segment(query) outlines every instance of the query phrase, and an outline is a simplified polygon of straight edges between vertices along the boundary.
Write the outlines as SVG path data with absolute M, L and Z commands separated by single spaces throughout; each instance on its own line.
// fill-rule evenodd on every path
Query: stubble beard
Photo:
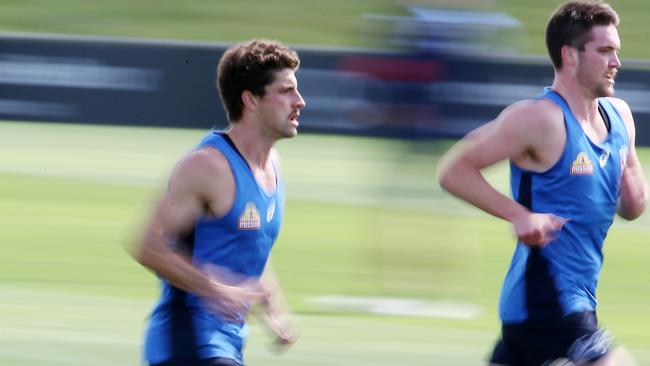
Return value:
M 594 98 L 606 97 L 610 97 L 614 95 L 615 91 L 614 89 L 614 85 L 609 83 L 608 81 L 597 81 L 592 83 L 583 83 L 583 85 L 587 85 L 592 84 L 589 88 L 589 92 L 592 96 Z
M 594 95 L 596 98 L 603 97 L 610 97 L 614 96 L 615 92 L 614 87 L 613 85 L 597 85 L 594 91 Z
M 278 139 L 289 139 L 295 137 L 298 133 L 296 126 L 295 128 L 289 121 L 290 125 L 290 126 L 286 128 L 280 129 L 277 131 L 278 137 Z
M 606 76 L 602 75 L 598 75 L 598 79 L 594 79 L 596 76 L 590 76 L 590 71 L 579 68 L 576 76 L 579 82 L 588 92 L 594 98 L 606 97 L 610 97 L 614 95 L 614 84 L 612 84 L 607 80 L 601 80 Z M 611 79 L 614 80 L 616 76 L 615 72 Z

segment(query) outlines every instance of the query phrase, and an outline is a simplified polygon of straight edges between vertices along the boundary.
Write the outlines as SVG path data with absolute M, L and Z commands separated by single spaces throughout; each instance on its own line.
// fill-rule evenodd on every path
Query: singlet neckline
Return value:
M 269 198 L 273 197 L 277 191 L 278 187 L 278 172 L 273 163 L 272 164 L 274 170 L 275 178 L 275 190 L 269 192 L 258 180 L 253 173 L 251 168 L 249 164 L 240 151 L 226 132 L 222 131 L 214 131 L 214 133 L 222 137 L 236 153 L 241 159 L 247 167 L 249 173 L 253 178 L 256 184 L 262 193 Z
M 582 132 L 589 142 L 597 146 L 601 147 L 609 141 L 611 137 L 611 129 L 612 127 L 610 118 L 601 102 L 601 98 L 597 98 L 598 107 L 598 111 L 602 118 L 606 128 L 607 132 L 606 138 L 599 142 L 592 140 L 590 136 L 586 134 L 583 128 L 573 112 L 565 98 L 558 92 L 554 90 L 550 87 L 546 87 L 546 91 L 555 95 L 560 99 L 573 118 L 578 124 L 578 126 Z
M 227 133 L 218 131 L 215 131 L 215 133 L 223 137 L 224 139 L 231 147 L 240 157 L 244 162 L 250 170 L 250 166 L 247 161 L 244 157 L 243 155 L 236 146 L 230 137 Z

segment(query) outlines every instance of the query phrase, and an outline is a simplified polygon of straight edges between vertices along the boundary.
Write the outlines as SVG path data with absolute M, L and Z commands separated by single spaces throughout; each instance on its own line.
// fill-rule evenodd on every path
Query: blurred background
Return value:
M 139 364 L 145 321 L 158 295 L 157 279 L 131 259 L 123 247 L 135 240 L 175 161 L 198 142 L 207 129 L 226 125 L 214 83 L 216 64 L 225 47 L 254 37 L 278 39 L 300 52 L 299 87 L 308 105 L 301 115 L 301 134 L 295 139 L 278 142 L 287 188 L 286 219 L 272 258 L 289 301 L 301 320 L 302 338 L 287 354 L 277 357 L 269 346 L 270 337 L 254 322 L 246 352 L 249 365 L 477 365 L 487 357 L 498 334 L 497 298 L 515 243 L 509 225 L 449 197 L 435 184 L 437 158 L 460 136 L 490 119 L 512 101 L 537 95 L 554 77 L 546 57 L 543 35 L 548 17 L 561 1 L 462 1 L 334 0 L 323 2 L 290 0 L 233 2 L 217 0 L 157 1 L 1 0 L 0 5 L 0 241 L 3 254 L 0 269 L 0 364 L 10 366 Z M 650 215 L 633 222 L 616 221 L 607 240 L 599 296 L 599 319 L 630 349 L 641 365 L 650 364 L 650 301 L 647 239 Z M 640 157 L 647 171 L 650 155 L 648 58 L 646 22 L 650 3 L 628 0 L 610 2 L 620 15 L 623 68 L 617 80 L 617 95 L 627 100 L 635 113 Z M 499 165 L 486 171 L 489 180 L 507 193 L 507 165 Z

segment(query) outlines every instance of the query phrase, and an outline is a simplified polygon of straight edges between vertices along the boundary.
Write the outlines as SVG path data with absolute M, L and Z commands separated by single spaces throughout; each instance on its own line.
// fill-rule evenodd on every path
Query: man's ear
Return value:
M 256 109 L 258 100 L 256 96 L 249 91 L 248 90 L 244 90 L 241 95 L 242 102 L 245 109 Z
M 574 66 L 578 65 L 578 50 L 575 48 L 571 46 L 566 45 L 562 47 L 561 52 L 562 56 L 563 64 Z

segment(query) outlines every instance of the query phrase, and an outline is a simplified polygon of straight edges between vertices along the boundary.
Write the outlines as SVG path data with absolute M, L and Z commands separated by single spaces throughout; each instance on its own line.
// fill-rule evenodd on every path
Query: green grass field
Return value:
M 370 36 L 375 27 L 362 18 L 365 13 L 405 15 L 404 4 L 441 5 L 447 7 L 490 10 L 510 14 L 522 23 L 520 52 L 545 56 L 544 31 L 549 15 L 562 0 L 458 0 L 331 0 L 326 2 L 288 0 L 232 2 L 223 0 L 188 0 L 181 2 L 170 0 L 116 0 L 110 1 L 58 0 L 54 10 L 49 0 L 3 0 L 0 4 L 0 32 L 36 32 L 69 34 L 230 42 L 236 42 L 254 37 L 277 38 L 291 45 L 314 45 L 375 47 L 383 45 L 381 40 Z M 646 23 L 650 8 L 650 2 L 642 0 L 610 0 L 621 17 L 622 58 L 650 59 L 650 50 L 646 45 L 647 34 Z
M 419 142 L 331 136 L 300 135 L 297 139 L 279 142 L 287 188 L 286 222 L 272 258 L 291 304 L 301 319 L 302 338 L 286 355 L 275 357 L 268 345 L 268 337 L 260 326 L 254 323 L 246 354 L 250 365 L 477 365 L 490 350 L 498 329 L 496 308 L 499 286 L 507 268 L 514 242 L 509 226 L 449 197 L 436 186 L 434 174 L 437 158 L 449 144 L 445 142 Z M 175 160 L 197 142 L 204 131 L 3 122 L 0 126 L 0 238 L 3 250 L 0 283 L 0 364 L 5 366 L 138 365 L 144 323 L 157 294 L 155 278 L 130 258 L 123 247 L 133 240 Z M 606 259 L 599 292 L 601 321 L 632 351 L 641 365 L 650 364 L 650 290 L 650 275 L 646 265 L 650 252 L 647 242 L 650 215 L 631 223 L 616 221 L 606 244 Z M 314 298 L 333 295 L 421 299 L 457 307 L 472 306 L 479 311 L 467 318 L 381 315 L 352 308 L 333 308 L 313 302 Z M 488 171 L 490 181 L 505 190 L 507 179 L 504 165 Z M 650 163 L 650 150 L 640 150 L 641 160 Z
M 509 226 L 451 198 L 436 187 L 434 173 L 437 159 L 450 142 L 420 142 L 328 136 L 301 135 L 296 140 L 280 142 L 287 188 L 286 222 L 272 257 L 288 298 L 301 319 L 302 338 L 285 356 L 275 356 L 268 345 L 268 337 L 260 326 L 253 324 L 246 357 L 250 365 L 290 366 L 477 365 L 489 352 L 497 334 L 497 296 L 514 244 Z M 158 292 L 154 277 L 131 259 L 123 248 L 135 238 L 174 161 L 198 141 L 205 131 L 0 122 L 0 242 L 3 250 L 0 271 L 0 366 L 109 366 L 138 364 L 144 323 Z M 400 14 L 399 0 L 332 0 L 324 2 L 290 0 L 230 2 L 219 0 L 139 0 L 89 1 L 3 0 L 0 4 L 0 32 L 33 32 L 225 42 L 234 42 L 253 37 L 278 38 L 291 45 L 378 46 L 382 43 L 362 32 L 364 13 Z M 600 286 L 600 319 L 634 354 L 642 366 L 650 363 L 650 274 L 647 269 L 650 214 L 632 223 L 617 221 L 607 241 L 605 266 Z M 422 299 L 454 309 L 479 309 L 467 318 L 381 315 L 353 308 L 335 308 L 316 303 L 314 299 L 330 295 Z M 544 54 L 543 27 L 559 0 L 435 1 L 412 0 L 421 3 L 451 3 L 506 12 L 523 22 L 522 53 Z M 650 3 L 639 0 L 611 1 L 621 16 L 622 58 L 650 58 L 645 25 Z M 488 171 L 489 179 L 505 191 L 508 177 L 504 165 Z M 650 149 L 641 151 L 641 160 L 650 165 Z
M 59 0 L 54 10 L 48 0 L 31 0 L 25 1 L 5 0 L 0 3 L 0 31 L 35 32 L 149 38 L 233 42 L 256 37 L 280 39 L 289 44 L 306 44 L 363 46 L 368 44 L 369 39 L 358 33 L 364 25 L 361 16 L 365 12 L 394 13 L 400 11 L 388 0 L 331 0 L 326 2 L 285 0 L 266 1 L 262 0 L 249 0 L 245 2 L 237 2 L 222 0 L 191 0 L 182 2 L 171 0 L 115 0 L 111 1 Z
M 560 4 L 564 3 L 564 0 L 496 0 L 496 8 L 511 15 L 522 22 L 525 38 L 522 49 L 524 53 L 546 55 L 544 36 L 547 21 L 552 11 Z M 626 59 L 650 59 L 650 49 L 646 46 L 647 30 L 647 16 L 650 12 L 650 2 L 642 0 L 607 0 L 617 12 L 621 20 L 619 28 L 619 33 L 621 40 L 621 50 L 620 54 L 624 65 Z

